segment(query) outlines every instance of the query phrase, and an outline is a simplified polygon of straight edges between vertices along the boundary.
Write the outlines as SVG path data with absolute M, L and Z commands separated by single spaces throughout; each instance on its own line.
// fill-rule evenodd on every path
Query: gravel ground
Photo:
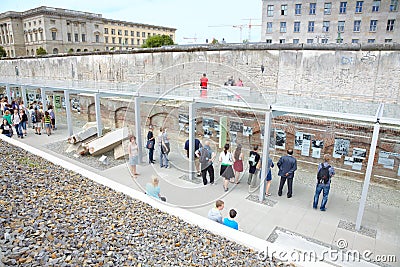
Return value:
M 174 216 L 169 215 L 120 193 L 100 185 L 80 175 L 52 164 L 21 149 L 0 141 L 2 148 L 0 152 L 0 191 L 0 252 L 1 262 L 6 266 L 174 266 L 275 266 L 274 263 L 260 261 L 256 252 L 207 231 L 191 225 Z

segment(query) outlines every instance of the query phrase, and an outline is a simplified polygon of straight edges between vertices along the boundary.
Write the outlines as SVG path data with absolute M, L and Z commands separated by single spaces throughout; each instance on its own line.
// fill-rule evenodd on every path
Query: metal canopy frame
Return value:
M 5 86 L 7 96 L 11 99 L 10 87 L 20 87 L 23 92 L 28 88 L 41 88 L 42 99 L 45 99 L 45 91 L 63 91 L 65 96 L 68 130 L 69 136 L 73 135 L 71 111 L 69 96 L 72 92 L 77 94 L 84 93 L 93 94 L 95 98 L 96 116 L 98 132 L 99 137 L 102 131 L 100 104 L 100 100 L 101 96 L 133 97 L 135 105 L 135 132 L 137 137 L 139 150 L 139 158 L 142 160 L 143 153 L 142 148 L 142 142 L 140 110 L 140 103 L 146 101 L 175 100 L 187 102 L 189 105 L 189 176 L 192 180 L 195 172 L 194 163 L 195 125 L 194 125 L 196 110 L 202 107 L 212 107 L 216 106 L 244 110 L 248 110 L 265 113 L 264 131 L 265 135 L 263 148 L 262 166 L 267 166 L 269 154 L 269 139 L 271 127 L 272 115 L 277 114 L 281 115 L 289 113 L 335 119 L 342 119 L 361 122 L 375 123 L 368 162 L 361 199 L 356 221 L 356 230 L 360 229 L 368 192 L 373 165 L 380 126 L 381 124 L 400 125 L 400 119 L 382 117 L 383 111 L 383 104 L 379 105 L 375 116 L 364 115 L 317 110 L 274 105 L 228 101 L 171 95 L 162 95 L 147 93 L 139 93 L 137 85 L 125 83 L 86 82 L 27 79 L 21 78 L 1 77 L 0 86 Z M 265 196 L 264 179 L 260 179 L 259 201 L 263 201 Z M 267 171 L 267 167 L 262 168 L 262 177 L 266 177 Z

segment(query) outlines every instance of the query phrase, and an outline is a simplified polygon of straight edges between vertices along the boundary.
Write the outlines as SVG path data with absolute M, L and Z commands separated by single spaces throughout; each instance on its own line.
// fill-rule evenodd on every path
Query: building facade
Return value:
M 362 1 L 344 0 L 300 0 L 296 1 L 276 0 L 263 0 L 262 23 L 262 40 L 268 43 L 372 43 L 380 44 L 385 43 L 400 43 L 400 27 L 399 0 L 366 0 Z
M 105 50 L 127 50 L 131 49 L 135 47 L 139 47 L 145 43 L 146 39 L 152 36 L 159 35 L 165 35 L 170 36 L 173 41 L 175 41 L 175 33 L 176 29 L 166 27 L 122 21 L 108 19 L 104 19 L 104 34 Z
M 176 29 L 158 26 L 128 22 L 117 21 L 104 18 L 99 14 L 43 6 L 22 12 L 9 11 L 0 14 L 0 45 L 5 49 L 8 57 L 31 56 L 36 56 L 36 49 L 42 47 L 50 54 L 112 50 L 130 49 L 142 45 L 149 36 L 161 34 L 166 34 L 175 40 L 175 33 Z

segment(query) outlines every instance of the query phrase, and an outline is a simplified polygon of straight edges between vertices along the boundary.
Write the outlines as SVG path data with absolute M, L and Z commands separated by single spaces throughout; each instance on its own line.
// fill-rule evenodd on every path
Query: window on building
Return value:
M 272 43 L 272 39 L 266 39 L 266 43 L 272 44 L 270 43 Z
M 147 38 L 151 37 L 151 33 L 148 33 L 147 36 Z
M 280 39 L 279 42 L 280 44 L 284 44 L 285 43 L 285 39 Z
M 115 35 L 115 29 L 111 29 L 111 34 L 114 35 Z
M 82 34 L 81 36 L 82 38 L 82 42 L 86 42 L 86 34 Z
M 366 42 L 371 43 L 375 43 L 375 39 L 368 39 L 368 41 Z
M 338 40 L 337 38 L 336 43 L 340 44 L 343 43 L 343 39 L 341 38 L 339 39 Z
M 40 32 L 40 39 L 43 40 L 44 40 L 43 37 L 43 32 Z
M 272 17 L 273 15 L 274 10 L 274 6 L 272 5 L 268 5 L 267 8 L 267 15 L 268 17 Z
M 56 40 L 57 38 L 57 32 L 56 31 L 52 31 L 52 40 Z M 32 39 L 32 36 L 31 37 Z
M 98 29 L 99 27 L 99 25 L 97 24 L 95 24 L 95 29 Z
M 33 21 L 34 26 L 36 26 L 36 21 Z
M 108 28 L 104 28 L 104 34 L 108 34 Z
M 328 43 L 328 39 L 327 38 L 323 38 L 322 40 L 321 38 L 321 43 L 326 44 Z
M 300 22 L 294 22 L 294 32 L 300 32 Z
M 298 44 L 299 43 L 299 39 L 293 39 L 293 44 Z
M 281 15 L 287 15 L 287 5 L 281 5 Z
M 308 32 L 314 32 L 314 26 L 315 22 L 313 21 L 309 21 L 308 24 Z
M 380 8 L 380 6 L 381 0 L 373 0 L 372 8 L 372 12 L 378 12 Z
M 130 32 L 132 37 L 134 36 L 134 31 L 132 31 Z
M 272 33 L 272 29 L 273 23 L 271 22 L 267 22 L 267 27 L 266 32 L 268 33 Z
M 120 28 L 118 31 L 118 35 L 122 35 L 122 30 Z
M 72 38 L 71 33 L 67 33 L 67 41 L 70 42 L 72 41 Z
M 352 39 L 352 43 L 355 44 L 359 43 L 359 39 Z
M 398 9 L 398 0 L 391 0 L 390 5 L 390 6 L 389 10 L 392 11 L 397 11 Z
M 95 42 L 98 43 L 100 42 L 100 37 L 97 33 L 95 36 Z
M 54 20 L 50 20 L 50 24 L 54 24 L 53 25 L 57 22 Z M 30 23 L 29 21 L 29 26 L 31 26 Z
M 124 44 L 127 45 L 128 45 L 128 38 L 125 38 L 125 40 Z
M 328 21 L 323 21 L 323 27 L 322 31 L 325 32 L 329 32 L 330 22 Z
M 295 7 L 295 15 L 301 15 L 301 12 L 302 4 L 296 4 Z
M 387 26 L 387 31 L 392 31 L 394 30 L 394 26 L 395 20 L 393 19 L 389 20 L 388 19 Z
M 326 15 L 330 15 L 331 13 L 332 3 L 325 3 L 324 6 L 324 14 Z
M 140 45 L 140 39 L 137 39 L 137 45 Z
M 140 32 L 138 30 L 136 33 L 137 38 L 138 37 L 140 37 Z
M 105 36 L 104 39 L 105 39 L 105 43 L 109 43 L 109 41 L 108 36 Z
M 131 45 L 134 45 L 134 38 L 131 38 Z
M 130 32 L 128 30 L 124 30 L 124 35 L 127 36 L 128 36 L 128 32 Z
M 340 2 L 339 11 L 340 14 L 345 14 L 346 12 L 347 6 L 347 2 Z
M 307 39 L 307 42 L 308 44 L 312 44 L 314 40 L 312 39 Z
M 118 39 L 118 43 L 121 44 L 122 44 L 122 37 L 119 37 Z
M 355 20 L 354 23 L 353 31 L 356 32 L 360 32 L 361 20 Z
M 146 33 L 144 32 L 142 32 L 142 38 L 145 38 L 146 37 Z
M 391 43 L 392 41 L 392 39 L 385 39 L 384 42 L 387 43 Z
M 360 13 L 362 12 L 363 2 L 364 1 L 357 1 L 356 3 L 356 7 L 355 11 L 356 13 Z
M 338 32 L 344 32 L 345 25 L 345 21 L 338 21 Z
M 316 13 L 316 3 L 310 3 L 310 9 L 309 14 L 311 15 L 315 15 Z
M 112 37 L 112 44 L 115 44 L 115 37 Z
M 371 20 L 370 23 L 370 29 L 368 29 L 372 32 L 376 32 L 377 28 L 377 20 Z
M 79 42 L 79 35 L 80 34 L 76 33 L 75 32 L 74 37 L 75 42 Z
M 280 31 L 281 33 L 285 33 L 286 31 L 286 22 L 280 22 Z

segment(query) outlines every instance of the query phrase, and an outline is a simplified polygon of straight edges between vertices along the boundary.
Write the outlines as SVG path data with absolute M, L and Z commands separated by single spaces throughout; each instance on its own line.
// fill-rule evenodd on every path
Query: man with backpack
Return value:
M 319 164 L 318 168 L 317 179 L 316 191 L 315 192 L 313 204 L 313 208 L 316 209 L 319 201 L 319 196 L 322 190 L 323 192 L 323 196 L 320 208 L 321 212 L 326 210 L 326 205 L 328 200 L 328 196 L 330 188 L 331 179 L 335 172 L 334 168 L 329 164 L 330 159 L 330 155 L 325 153 L 324 158 L 324 162 Z
M 204 186 L 205 185 L 207 185 L 207 181 L 208 183 L 206 176 L 208 171 L 210 178 L 210 184 L 214 184 L 214 175 L 213 160 L 215 159 L 216 153 L 211 150 L 210 145 L 210 141 L 208 140 L 204 142 L 204 146 L 195 152 L 199 159 L 201 167 L 201 172 Z

